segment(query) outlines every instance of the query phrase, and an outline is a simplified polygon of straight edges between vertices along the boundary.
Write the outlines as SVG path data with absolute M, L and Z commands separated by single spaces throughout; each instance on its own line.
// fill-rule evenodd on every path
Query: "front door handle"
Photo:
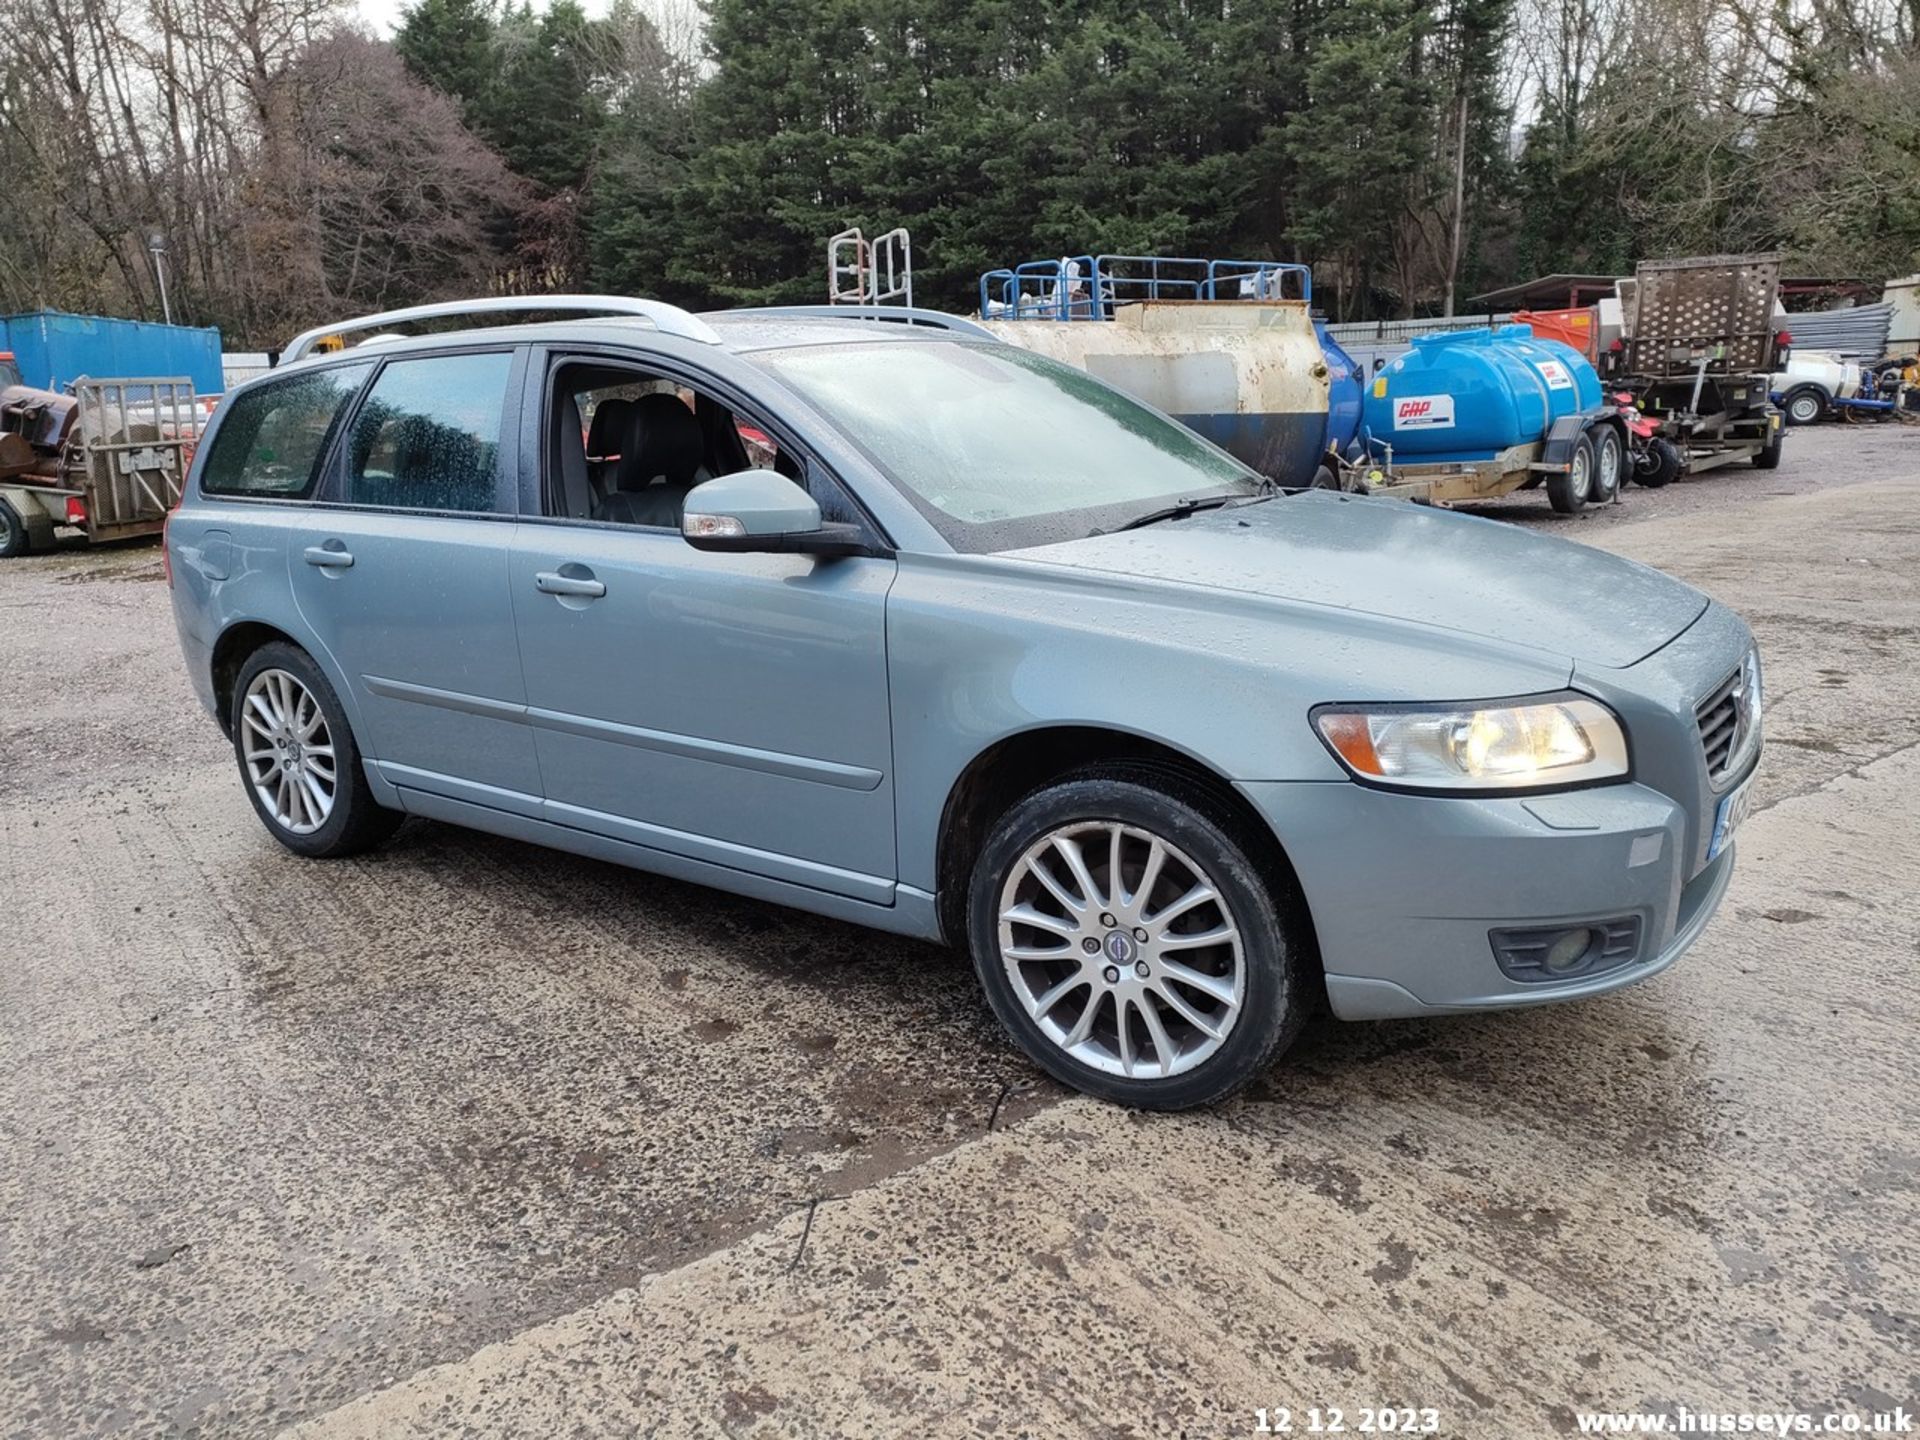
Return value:
M 606 588 L 604 583 L 592 577 L 590 573 L 582 575 L 572 575 L 556 572 L 537 572 L 535 576 L 536 589 L 544 593 L 559 596 L 597 598 L 605 596 Z
M 303 555 L 307 563 L 317 567 L 339 569 L 350 568 L 354 563 L 354 556 L 338 541 L 330 541 L 323 545 L 306 547 Z

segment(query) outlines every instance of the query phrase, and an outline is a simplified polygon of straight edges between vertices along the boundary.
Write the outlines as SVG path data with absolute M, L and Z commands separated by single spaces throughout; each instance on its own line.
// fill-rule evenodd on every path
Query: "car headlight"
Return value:
M 1564 695 L 1524 703 L 1471 707 L 1400 705 L 1319 707 L 1312 717 L 1319 733 L 1340 762 L 1360 780 L 1399 788 L 1450 791 L 1511 790 L 1571 786 L 1627 777 L 1630 770 L 1625 732 L 1618 718 L 1604 705 L 1584 696 Z

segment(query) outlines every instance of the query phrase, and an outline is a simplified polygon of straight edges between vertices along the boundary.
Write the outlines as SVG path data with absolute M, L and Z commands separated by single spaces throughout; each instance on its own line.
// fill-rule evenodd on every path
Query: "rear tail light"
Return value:
M 163 518 L 161 534 L 161 542 L 163 574 L 169 589 L 173 586 L 173 573 L 171 565 L 170 530 L 171 522 L 184 502 L 184 483 L 181 492 Z
M 1777 346 L 1783 348 L 1790 347 L 1794 341 L 1790 332 L 1784 329 L 1776 333 L 1775 340 Z
M 84 527 L 88 524 L 88 515 L 84 499 L 77 496 L 71 496 L 66 499 L 65 508 L 66 523 L 73 526 Z

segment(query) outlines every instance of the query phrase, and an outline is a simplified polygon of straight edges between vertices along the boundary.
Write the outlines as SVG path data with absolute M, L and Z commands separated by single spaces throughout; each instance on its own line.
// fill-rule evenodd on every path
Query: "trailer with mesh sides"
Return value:
M 197 397 L 190 378 L 76 379 L 65 395 L 18 386 L 0 392 L 0 559 L 51 548 L 58 528 L 80 530 L 92 542 L 160 533 L 166 517 L 178 500 L 196 442 L 207 418 L 206 397 Z
M 1779 255 L 1761 254 L 1641 262 L 1631 280 L 1621 282 L 1622 335 L 1600 358 L 1604 381 L 1656 423 L 1658 444 L 1650 445 L 1634 476 L 1641 485 L 1663 486 L 1681 473 L 1696 472 L 1747 459 L 1759 470 L 1777 467 L 1782 453 L 1782 417 L 1771 401 L 1771 377 L 1782 367 L 1789 340 L 1775 313 L 1779 284 Z

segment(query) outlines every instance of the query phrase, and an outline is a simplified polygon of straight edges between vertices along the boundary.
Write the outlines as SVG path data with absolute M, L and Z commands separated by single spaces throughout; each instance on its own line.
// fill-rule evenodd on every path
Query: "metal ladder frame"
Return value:
M 914 310 L 911 237 L 906 227 L 897 227 L 868 241 L 859 226 L 832 235 L 827 244 L 828 304 L 873 307 L 898 301 L 909 310 Z

